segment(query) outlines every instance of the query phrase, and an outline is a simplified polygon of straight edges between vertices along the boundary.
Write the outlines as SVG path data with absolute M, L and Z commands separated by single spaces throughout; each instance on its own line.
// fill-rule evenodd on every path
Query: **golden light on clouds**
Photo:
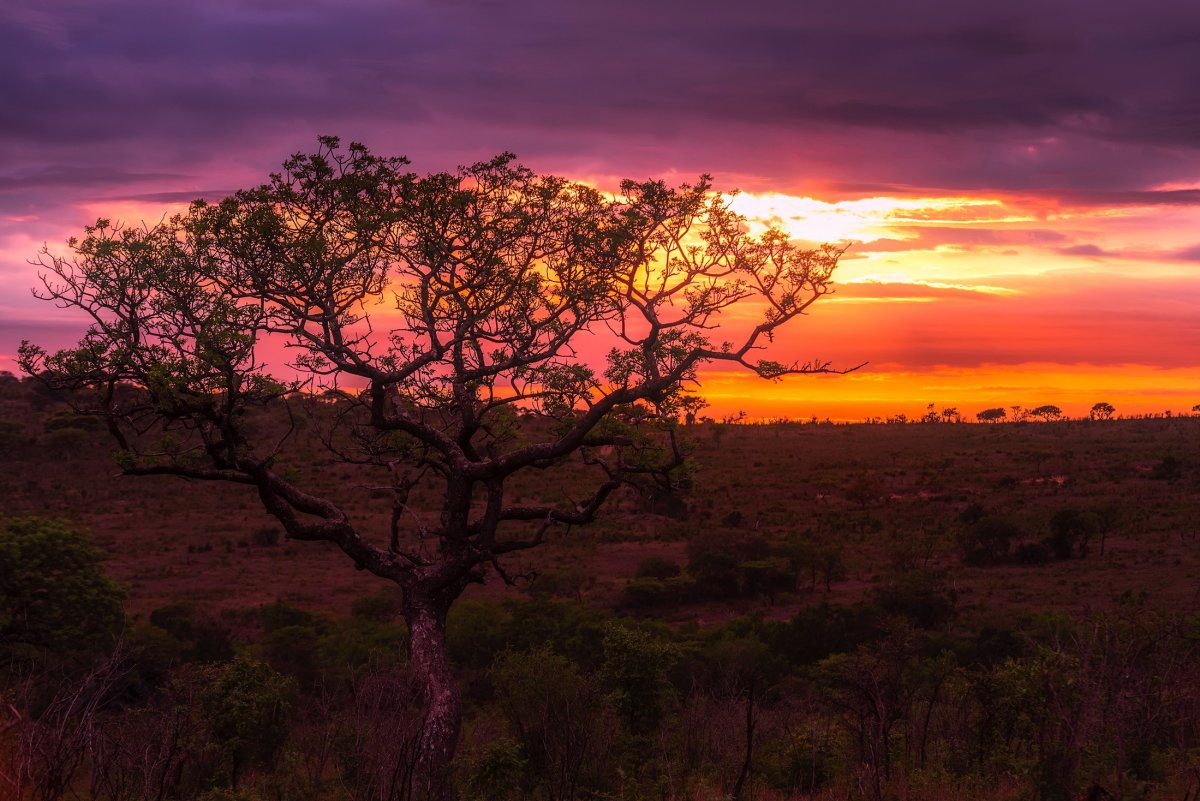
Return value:
M 992 224 L 1035 221 L 1036 217 L 1010 208 L 997 199 L 964 197 L 916 198 L 874 197 L 853 200 L 827 201 L 778 193 L 741 193 L 731 197 L 731 207 L 751 223 L 751 230 L 756 233 L 773 224 L 795 239 L 830 243 L 867 242 L 895 236 L 899 227 L 914 224 L 938 224 L 955 225 L 987 222 Z

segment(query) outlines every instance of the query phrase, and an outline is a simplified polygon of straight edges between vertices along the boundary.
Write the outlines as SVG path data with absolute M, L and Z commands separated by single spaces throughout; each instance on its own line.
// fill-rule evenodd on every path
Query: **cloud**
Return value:
M 1073 246 L 1058 248 L 1056 251 L 1064 255 L 1103 259 L 1104 258 L 1112 258 L 1117 255 L 1094 244 L 1079 244 Z
M 943 299 L 976 300 L 988 300 L 1002 295 L 1015 294 L 1015 291 L 991 286 L 970 286 L 939 283 L 862 280 L 837 284 L 836 299 L 927 301 Z
M 1177 251 L 1173 255 L 1174 259 L 1182 261 L 1195 261 L 1200 262 L 1200 243 L 1187 248 Z
M 990 6 L 925 0 L 899 8 L 883 2 L 858 2 L 802 11 L 780 0 L 737 9 L 716 1 L 690 4 L 687 14 L 625 0 L 605 4 L 376 2 L 287 4 L 230 0 L 206 4 L 165 4 L 142 0 L 57 4 L 52 15 L 28 0 L 11 0 L 8 15 L 25 22 L 0 29 L 1 140 L 40 157 L 68 158 L 72 146 L 157 161 L 212 160 L 215 152 L 237 148 L 286 152 L 303 134 L 344 130 L 376 136 L 397 150 L 428 149 L 438 158 L 518 146 L 528 155 L 638 169 L 716 169 L 804 179 L 815 170 L 827 179 L 902 184 L 1035 187 L 1054 179 L 1066 187 L 1141 189 L 1195 161 L 1200 88 L 1191 80 L 1189 34 L 1200 29 L 1200 9 L 1170 2 L 1156 14 L 1128 14 L 1103 6 L 1081 14 L 1070 0 Z M 43 51 L 50 40 L 58 50 L 52 59 Z

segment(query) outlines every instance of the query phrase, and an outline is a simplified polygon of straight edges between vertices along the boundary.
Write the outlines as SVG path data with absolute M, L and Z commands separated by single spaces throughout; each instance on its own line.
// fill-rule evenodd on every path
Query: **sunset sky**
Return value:
M 784 335 L 771 355 L 867 365 L 851 376 L 791 379 L 771 385 L 741 374 L 709 374 L 703 388 L 717 414 L 857 419 L 954 406 L 968 416 L 990 406 L 1057 404 L 1074 416 L 1105 400 L 1124 414 L 1188 409 L 1200 402 L 1200 2 L 1122 0 L 746 2 L 647 2 L 306 0 L 110 0 L 5 0 L 0 6 L 0 369 L 8 369 L 22 337 L 55 347 L 70 343 L 83 326 L 29 297 L 38 273 L 28 262 L 45 242 L 54 249 L 98 216 L 155 221 L 196 196 L 212 198 L 261 182 L 290 152 L 312 148 L 319 133 L 363 142 L 379 153 L 408 155 L 419 172 L 445 169 L 511 150 L 531 167 L 612 188 L 621 177 L 687 180 L 712 172 L 719 188 L 740 188 L 737 209 L 755 221 L 778 223 L 800 240 L 853 242 L 838 272 L 838 289 Z

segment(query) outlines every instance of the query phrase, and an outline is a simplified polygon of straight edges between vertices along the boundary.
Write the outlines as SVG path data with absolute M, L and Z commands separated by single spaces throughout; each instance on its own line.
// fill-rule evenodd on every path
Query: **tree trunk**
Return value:
M 421 695 L 423 710 L 422 728 L 418 738 L 416 772 L 414 777 L 413 798 L 419 801 L 448 801 L 453 796 L 449 780 L 450 763 L 456 749 L 461 723 L 461 702 L 448 657 L 446 639 L 446 619 L 450 602 L 410 592 L 405 597 L 403 613 L 408 628 L 409 646 L 412 674 Z
M 744 786 L 750 775 L 753 761 L 753 753 L 755 722 L 754 710 L 755 706 L 755 681 L 751 679 L 746 698 L 745 733 L 745 743 L 744 760 L 731 794 L 731 801 L 740 801 Z

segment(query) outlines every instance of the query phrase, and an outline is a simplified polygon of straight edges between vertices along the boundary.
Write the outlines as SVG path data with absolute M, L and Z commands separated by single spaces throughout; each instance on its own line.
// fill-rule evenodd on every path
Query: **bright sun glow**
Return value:
M 777 193 L 754 194 L 744 193 L 731 197 L 732 209 L 746 217 L 755 233 L 773 225 L 787 232 L 792 238 L 816 242 L 869 242 L 897 235 L 896 226 L 919 224 L 958 225 L 984 221 L 993 224 L 1031 221 L 1035 219 L 1027 214 L 1015 213 L 999 200 L 967 197 L 917 198 L 878 197 L 832 202 Z

